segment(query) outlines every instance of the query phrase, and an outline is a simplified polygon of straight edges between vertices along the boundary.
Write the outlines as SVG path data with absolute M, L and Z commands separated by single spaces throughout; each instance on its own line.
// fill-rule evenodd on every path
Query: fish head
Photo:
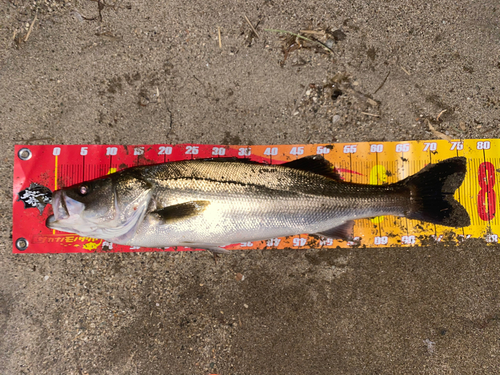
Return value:
M 127 240 L 131 238 L 142 221 L 147 210 L 152 193 L 152 184 L 138 176 L 128 173 L 116 173 L 116 174 L 94 180 L 88 181 L 58 190 L 54 193 L 52 199 L 53 215 L 49 216 L 46 223 L 47 227 L 61 231 L 75 233 L 86 237 L 99 238 L 113 242 L 126 244 Z

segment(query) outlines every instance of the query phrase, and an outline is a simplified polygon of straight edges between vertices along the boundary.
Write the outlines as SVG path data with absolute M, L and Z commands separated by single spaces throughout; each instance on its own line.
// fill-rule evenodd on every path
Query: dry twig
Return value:
M 334 51 L 323 43 L 319 41 L 308 38 L 299 34 L 293 33 L 285 30 L 275 29 L 264 29 L 264 31 L 280 33 L 287 34 L 294 36 L 297 38 L 305 40 L 319 45 L 328 51 L 332 53 Z
M 449 142 L 451 142 L 451 137 L 441 132 L 436 130 L 431 123 L 429 119 L 425 119 L 428 125 L 429 129 L 433 134 L 435 136 L 448 141 Z
M 409 76 L 412 75 L 403 67 L 399 67 Z
M 441 111 L 436 118 L 436 121 L 439 121 L 441 115 L 447 111 L 446 109 L 445 109 Z
M 377 88 L 373 94 L 373 95 L 377 93 L 384 85 L 387 80 L 388 76 L 390 75 L 390 71 L 389 71 L 386 76 L 384 80 L 382 81 L 381 85 Z
M 250 26 L 252 30 L 256 36 L 258 39 L 259 37 L 259 35 L 252 24 L 249 20 L 245 14 L 244 16 L 247 22 Z
M 324 36 L 325 34 L 325 32 L 323 31 L 307 30 L 300 30 L 300 33 L 315 35 L 319 35 Z
M 24 41 L 25 43 L 28 39 L 33 29 L 33 27 L 35 23 L 37 20 L 37 14 L 35 14 L 35 16 L 32 22 L 24 39 Z

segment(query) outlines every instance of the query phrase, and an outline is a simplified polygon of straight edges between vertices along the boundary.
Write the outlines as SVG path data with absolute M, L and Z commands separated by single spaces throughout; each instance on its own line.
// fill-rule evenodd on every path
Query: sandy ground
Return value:
M 2 137 L 0 176 L 0 374 L 404 374 L 490 374 L 500 372 L 500 258 L 497 248 L 474 242 L 454 247 L 242 252 L 221 256 L 216 264 L 208 253 L 159 253 L 67 255 L 11 255 L 13 145 L 17 143 L 50 144 L 121 143 L 126 144 L 183 143 L 261 144 L 422 139 L 435 139 L 423 118 L 435 119 L 445 109 L 435 128 L 456 138 L 487 138 L 500 137 L 500 4 L 496 1 L 362 1 L 277 0 L 212 2 L 208 1 L 121 1 L 101 3 L 84 0 L 13 0 L 0 2 L 0 130 Z M 342 30 L 328 40 L 332 53 L 317 47 L 294 49 L 293 42 L 265 29 L 298 30 Z M 292 47 L 284 64 L 283 48 Z M 258 33 L 253 33 L 244 16 L 248 18 Z M 237 272 L 246 277 L 238 282 Z

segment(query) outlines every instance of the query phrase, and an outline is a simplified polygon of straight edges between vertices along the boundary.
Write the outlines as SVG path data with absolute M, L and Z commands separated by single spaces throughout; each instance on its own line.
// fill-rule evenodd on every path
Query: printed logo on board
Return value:
M 18 201 L 23 201 L 25 209 L 30 208 L 37 208 L 41 215 L 43 212 L 46 205 L 51 203 L 52 193 L 50 189 L 42 185 L 35 183 L 31 183 L 29 187 L 25 189 L 18 192 Z

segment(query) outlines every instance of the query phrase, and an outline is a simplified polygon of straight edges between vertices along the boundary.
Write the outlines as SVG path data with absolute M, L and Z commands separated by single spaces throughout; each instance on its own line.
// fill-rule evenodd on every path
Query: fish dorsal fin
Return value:
M 261 164 L 268 165 L 263 163 L 262 163 L 249 159 L 245 158 L 231 157 L 217 157 L 219 158 L 214 158 L 200 159 L 207 162 L 234 162 L 248 164 L 257 164 L 263 165 Z
M 326 237 L 330 238 L 335 239 L 349 240 L 353 238 L 353 232 L 355 221 L 350 220 L 340 225 L 322 232 L 316 234 Z
M 336 180 L 341 180 L 340 175 L 336 171 L 332 164 L 321 155 L 311 155 L 313 156 L 308 156 L 289 162 L 280 165 L 290 168 L 296 169 L 313 173 L 327 177 Z
M 336 171 L 333 165 L 322 156 L 320 155 L 312 155 L 309 156 L 281 164 L 281 165 L 286 167 L 309 172 L 324 176 L 336 180 L 342 180 L 340 176 Z M 235 162 L 248 164 L 261 165 L 265 164 L 248 159 L 232 157 L 223 157 L 219 158 L 202 159 L 205 161 L 216 162 Z
M 198 201 L 191 201 L 179 204 L 168 206 L 161 209 L 156 210 L 150 213 L 158 217 L 166 224 L 189 218 L 200 214 L 210 205 L 209 201 L 200 200 Z

